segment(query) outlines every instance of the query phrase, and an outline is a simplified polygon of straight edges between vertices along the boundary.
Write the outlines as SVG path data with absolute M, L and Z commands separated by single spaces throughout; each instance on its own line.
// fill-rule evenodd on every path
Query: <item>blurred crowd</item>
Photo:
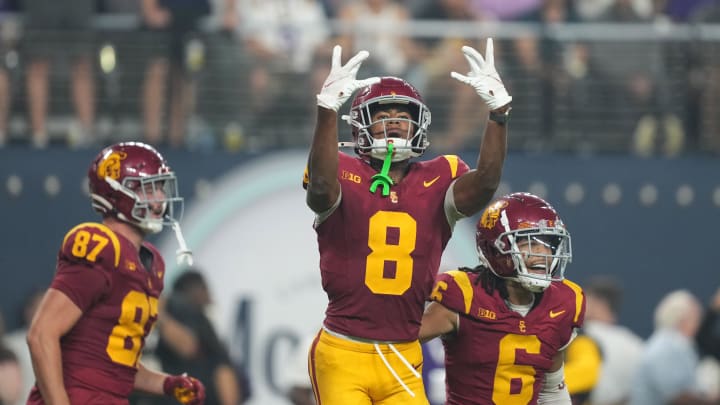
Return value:
M 311 131 L 315 94 L 326 71 L 332 45 L 339 42 L 350 54 L 364 48 L 371 53 L 362 75 L 392 75 L 405 77 L 418 88 L 433 112 L 432 140 L 439 149 L 452 150 L 474 142 L 484 123 L 470 90 L 450 79 L 449 71 L 466 69 L 457 51 L 464 44 L 478 46 L 492 33 L 507 85 L 515 96 L 511 149 L 631 152 L 641 156 L 720 151 L 720 122 L 713 112 L 720 98 L 716 51 L 720 37 L 702 36 L 697 24 L 719 22 L 720 2 L 716 0 L 420 0 L 75 0 L 69 5 L 49 0 L 6 0 L 0 4 L 0 144 L 27 144 L 40 150 L 54 144 L 82 148 L 110 141 L 141 138 L 150 143 L 180 148 L 242 150 L 307 145 Z

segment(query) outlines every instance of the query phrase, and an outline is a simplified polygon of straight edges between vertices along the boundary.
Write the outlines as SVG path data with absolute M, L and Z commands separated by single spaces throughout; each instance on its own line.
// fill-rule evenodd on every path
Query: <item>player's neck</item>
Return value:
M 144 236 L 140 230 L 136 227 L 130 224 L 123 222 L 111 217 L 103 219 L 103 224 L 107 226 L 116 233 L 121 235 L 132 242 L 132 243 L 139 251 L 141 246 L 144 239 Z
M 405 177 L 410 165 L 410 160 L 408 159 L 399 162 L 395 162 L 391 164 L 388 174 L 396 185 Z M 377 159 L 371 158 L 369 163 L 376 171 L 380 172 L 382 169 L 383 161 Z
M 515 305 L 528 305 L 533 303 L 534 299 L 534 294 L 513 281 L 508 281 L 507 283 L 508 301 Z

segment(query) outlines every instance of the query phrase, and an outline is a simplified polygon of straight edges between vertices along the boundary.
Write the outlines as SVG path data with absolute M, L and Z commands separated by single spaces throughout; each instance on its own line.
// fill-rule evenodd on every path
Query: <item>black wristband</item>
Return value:
M 510 116 L 511 107 L 508 107 L 505 111 L 501 112 L 497 111 L 491 111 L 489 115 L 489 119 L 501 125 L 505 125 L 509 120 Z

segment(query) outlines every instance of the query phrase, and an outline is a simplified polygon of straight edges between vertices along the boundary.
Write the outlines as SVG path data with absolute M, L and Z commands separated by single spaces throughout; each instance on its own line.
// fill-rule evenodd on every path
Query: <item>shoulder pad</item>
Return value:
M 448 308 L 457 312 L 468 314 L 470 313 L 471 306 L 473 299 L 473 287 L 468 273 L 460 270 L 452 270 L 438 275 L 433 291 L 430 299 L 441 303 Z
M 61 253 L 68 257 L 82 262 L 97 263 L 106 263 L 111 265 L 116 269 L 120 263 L 120 242 L 118 236 L 109 228 L 103 224 L 95 223 L 83 223 L 75 227 L 68 232 L 64 238 L 61 249 Z
M 567 279 L 562 280 L 562 285 L 567 287 L 570 290 L 574 297 L 574 312 L 573 323 L 579 325 L 583 324 L 585 309 L 585 298 L 584 293 L 581 287 L 577 284 Z
M 456 155 L 443 155 L 442 157 L 446 160 L 449 165 L 450 170 L 451 174 L 451 178 L 453 179 L 469 171 L 468 165 L 461 159 Z

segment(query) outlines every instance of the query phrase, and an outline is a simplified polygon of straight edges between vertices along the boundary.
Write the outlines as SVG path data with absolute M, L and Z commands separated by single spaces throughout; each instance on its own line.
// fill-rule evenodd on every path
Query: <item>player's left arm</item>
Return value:
M 163 395 L 163 386 L 164 380 L 170 375 L 149 369 L 140 360 L 137 365 L 137 373 L 135 374 L 134 389 L 143 392 L 156 395 Z
M 82 310 L 64 293 L 51 287 L 45 294 L 31 323 L 27 336 L 27 340 L 37 384 L 46 403 L 61 404 L 70 404 L 68 395 L 64 388 L 62 361 L 60 339 L 75 325 L 82 315 Z
M 460 177 L 453 186 L 455 206 L 459 212 L 467 216 L 473 215 L 480 211 L 492 198 L 499 185 L 507 148 L 507 123 L 501 123 L 489 118 L 483 137 L 476 168 Z M 465 46 L 461 49 L 472 70 L 466 76 L 452 71 L 451 76 L 456 79 L 473 87 L 486 104 L 492 115 L 502 115 L 509 111 L 512 98 L 505 88 L 494 66 L 493 44 L 492 39 L 487 39 L 485 58 L 473 48 Z
M 568 390 L 564 380 L 564 352 L 559 350 L 553 358 L 553 363 L 550 369 L 545 373 L 543 385 L 538 397 L 538 405 L 570 405 L 572 404 Z
M 138 367 L 134 382 L 134 389 L 140 391 L 157 395 L 164 395 L 175 398 L 178 403 L 185 405 L 203 405 L 205 401 L 205 389 L 204 384 L 195 378 L 185 374 L 179 375 L 172 375 L 149 369 L 142 362 L 138 362 Z

